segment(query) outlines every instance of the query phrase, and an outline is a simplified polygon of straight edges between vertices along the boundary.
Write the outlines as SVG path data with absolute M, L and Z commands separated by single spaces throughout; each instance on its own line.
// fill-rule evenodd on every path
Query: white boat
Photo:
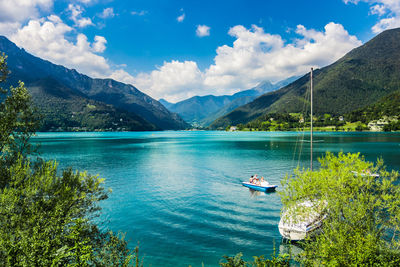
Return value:
M 279 186 L 275 185 L 272 185 L 267 182 L 268 181 L 262 181 L 264 182 L 260 182 L 260 184 L 256 184 L 248 182 L 242 182 L 242 185 L 251 189 L 264 192 L 270 192 L 275 191 L 275 189 Z
M 319 230 L 322 225 L 323 221 L 326 217 L 326 204 L 322 204 L 318 201 L 306 201 L 296 204 L 282 213 L 281 219 L 278 226 L 280 234 L 286 239 L 293 241 L 297 241 L 304 240 L 308 236 L 315 234 Z
M 359 173 L 355 171 L 352 171 L 352 172 L 356 177 L 357 175 L 364 176 L 369 176 L 377 178 L 381 177 L 380 176 L 380 175 L 376 173 L 372 173 L 369 171 L 367 171 Z

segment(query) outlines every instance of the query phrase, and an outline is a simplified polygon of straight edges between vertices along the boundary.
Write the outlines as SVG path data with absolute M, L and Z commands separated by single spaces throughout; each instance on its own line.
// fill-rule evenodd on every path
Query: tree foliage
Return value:
M 320 159 L 321 169 L 314 171 L 296 169 L 294 176 L 287 177 L 283 183 L 284 189 L 281 194 L 284 208 L 295 207 L 297 203 L 308 200 L 323 204 L 327 212 L 327 216 L 323 223 L 322 232 L 314 237 L 313 241 L 304 243 L 305 250 L 300 260 L 307 265 L 358 266 L 398 266 L 400 262 L 399 248 L 400 244 L 399 236 L 400 226 L 400 195 L 399 174 L 394 171 L 388 172 L 379 158 L 376 164 L 366 161 L 358 154 L 348 154 L 340 153 L 336 156 L 328 152 L 325 157 Z M 302 210 L 297 210 L 298 215 L 303 214 L 308 211 Z M 370 175 L 374 173 L 380 176 Z
M 285 267 L 290 266 L 290 263 L 291 257 L 289 254 L 279 255 L 275 255 L 275 250 L 272 256 L 271 254 L 271 259 L 267 259 L 263 256 L 255 256 L 253 257 L 254 261 L 246 261 L 242 258 L 243 254 L 239 253 L 232 257 L 228 256 L 223 256 L 225 262 L 220 262 L 220 266 L 223 267 Z
M 33 148 L 29 143 L 29 139 L 34 133 L 38 125 L 39 118 L 36 114 L 31 102 L 31 98 L 24 85 L 23 82 L 19 82 L 19 86 L 6 89 L 0 87 L 0 173 L 1 177 L 0 182 L 0 186 L 4 186 L 7 182 L 8 178 L 6 169 L 14 162 L 16 161 L 19 155 L 25 156 L 33 152 Z M 0 54 L 0 83 L 4 82 L 8 74 L 6 63 L 6 57 L 4 54 Z
M 400 92 L 399 90 L 381 99 L 375 103 L 366 107 L 354 111 L 346 115 L 351 121 L 359 121 L 367 123 L 373 120 L 378 120 L 385 117 L 392 116 L 400 116 Z

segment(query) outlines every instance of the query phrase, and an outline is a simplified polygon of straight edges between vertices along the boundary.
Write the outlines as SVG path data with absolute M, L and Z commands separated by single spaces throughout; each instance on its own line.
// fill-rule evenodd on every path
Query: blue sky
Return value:
M 276 82 L 294 75 L 302 75 L 312 67 L 322 67 L 333 62 L 355 47 L 364 43 L 383 30 L 400 26 L 400 0 L 313 0 L 303 1 L 287 0 L 273 1 L 251 0 L 209 0 L 197 1 L 171 0 L 167 1 L 143 0 L 138 1 L 97 0 L 56 1 L 52 0 L 0 0 L 0 34 L 5 35 L 17 44 L 33 54 L 89 75 L 102 78 L 110 77 L 133 85 L 156 99 L 163 98 L 173 102 L 195 95 L 216 94 L 230 94 L 251 87 L 264 80 Z
M 227 34 L 230 28 L 237 25 L 249 27 L 254 24 L 263 28 L 270 33 L 279 34 L 286 39 L 296 38 L 295 33 L 286 31 L 295 28 L 298 24 L 302 24 L 308 28 L 322 30 L 327 23 L 332 21 L 348 26 L 349 33 L 357 35 L 363 41 L 367 40 L 373 36 L 371 29 L 377 19 L 372 16 L 368 16 L 369 6 L 365 4 L 355 5 L 347 5 L 340 1 L 305 1 L 300 1 L 296 0 L 266 1 L 233 0 L 229 1 L 177 1 L 135 1 L 113 2 L 105 4 L 104 7 L 112 7 L 119 16 L 106 22 L 103 29 L 90 28 L 86 30 L 91 36 L 98 34 L 107 36 L 107 40 L 114 43 L 109 45 L 104 55 L 114 58 L 118 62 L 128 64 L 138 71 L 149 71 L 164 61 L 177 60 L 196 60 L 200 68 L 206 68 L 212 61 L 215 55 L 215 51 L 218 46 L 232 43 L 235 39 Z M 209 37 L 199 38 L 195 32 L 197 25 L 207 25 L 211 28 Z M 93 16 L 98 10 L 98 6 L 93 6 L 87 9 L 87 13 Z M 184 21 L 180 23 L 175 19 L 185 13 Z M 131 11 L 146 12 L 142 15 L 131 15 Z

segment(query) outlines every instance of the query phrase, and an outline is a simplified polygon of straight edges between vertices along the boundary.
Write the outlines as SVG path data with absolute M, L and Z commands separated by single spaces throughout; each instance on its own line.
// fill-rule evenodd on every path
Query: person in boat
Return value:
M 253 179 L 254 176 L 251 176 L 249 180 L 250 183 L 254 183 L 253 182 L 254 177 Z
M 260 185 L 258 184 L 260 183 L 258 178 L 256 173 L 253 177 L 254 177 L 253 180 L 253 182 L 252 183 L 256 185 Z
M 249 180 L 249 184 L 250 183 L 254 184 L 256 179 L 255 176 L 252 175 Z
M 264 177 L 261 177 L 260 182 L 260 184 L 264 185 L 262 186 L 266 186 L 270 185 L 269 182 L 264 179 Z

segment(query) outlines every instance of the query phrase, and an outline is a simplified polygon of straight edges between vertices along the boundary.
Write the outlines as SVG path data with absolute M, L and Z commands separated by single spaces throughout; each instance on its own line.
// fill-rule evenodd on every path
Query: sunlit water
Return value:
M 131 248 L 140 242 L 140 253 L 144 258 L 144 266 L 199 266 L 203 263 L 207 266 L 217 266 L 223 255 L 233 255 L 242 251 L 247 260 L 256 255 L 270 255 L 275 245 L 278 250 L 281 239 L 277 227 L 279 220 L 281 205 L 278 193 L 254 193 L 241 186 L 241 181 L 246 180 L 255 173 L 262 175 L 271 183 L 280 185 L 280 181 L 298 165 L 308 167 L 310 158 L 309 137 L 298 133 L 271 132 L 181 132 L 98 133 L 41 133 L 32 140 L 41 143 L 41 156 L 47 159 L 56 159 L 62 169 L 70 165 L 75 169 L 88 171 L 106 178 L 106 187 L 113 189 L 110 198 L 102 203 L 103 211 L 97 223 L 104 229 L 126 232 Z M 360 152 L 371 162 L 382 156 L 389 169 L 400 170 L 400 133 L 318 133 L 313 136 L 317 141 L 314 145 L 314 164 L 318 166 L 316 159 L 327 151 L 336 152 Z

